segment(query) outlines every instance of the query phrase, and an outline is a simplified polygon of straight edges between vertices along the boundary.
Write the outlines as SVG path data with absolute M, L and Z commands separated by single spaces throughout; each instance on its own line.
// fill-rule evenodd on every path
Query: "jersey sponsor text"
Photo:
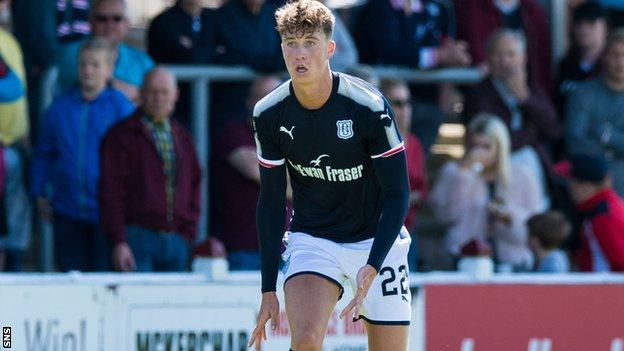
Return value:
M 363 165 L 359 165 L 351 168 L 332 168 L 331 166 L 319 167 L 313 167 L 303 166 L 294 163 L 288 160 L 289 164 L 300 174 L 305 177 L 310 177 L 333 182 L 347 182 L 359 179 L 363 176 Z

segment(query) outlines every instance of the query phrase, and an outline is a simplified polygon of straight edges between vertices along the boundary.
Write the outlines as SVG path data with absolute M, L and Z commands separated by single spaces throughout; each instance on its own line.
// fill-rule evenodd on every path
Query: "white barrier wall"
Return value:
M 10 327 L 10 350 L 31 351 L 244 351 L 254 324 L 260 297 L 259 273 L 231 275 L 224 281 L 210 281 L 200 274 L 112 274 L 0 275 L 0 327 Z M 410 327 L 410 351 L 499 351 L 503 350 L 576 351 L 598 350 L 624 351 L 624 329 L 620 328 L 624 315 L 624 275 L 516 275 L 496 276 L 487 281 L 479 281 L 469 276 L 458 274 L 420 274 L 412 276 L 412 288 L 425 286 L 414 294 L 412 323 Z M 367 349 L 363 324 L 338 319 L 337 314 L 351 298 L 351 291 L 346 291 L 331 319 L 323 351 L 363 351 Z M 290 337 L 282 300 L 281 327 L 271 333 L 262 350 L 288 350 Z
M 0 325 L 11 327 L 12 350 L 39 351 L 84 351 L 99 350 L 174 351 L 245 351 L 254 325 L 260 296 L 259 282 L 228 281 L 220 282 L 208 282 L 201 276 L 190 274 L 159 281 L 157 275 L 126 277 L 118 282 L 114 282 L 114 275 L 105 275 L 99 281 L 95 275 L 75 275 L 71 278 L 58 277 L 54 279 L 38 277 L 11 279 L 6 275 L 0 281 Z M 336 314 L 350 301 L 351 296 L 346 291 L 330 321 L 324 349 L 334 351 L 366 351 L 366 337 L 362 323 L 340 320 Z M 281 327 L 274 332 L 270 331 L 263 350 L 288 350 L 290 337 L 283 303 L 281 299 Z

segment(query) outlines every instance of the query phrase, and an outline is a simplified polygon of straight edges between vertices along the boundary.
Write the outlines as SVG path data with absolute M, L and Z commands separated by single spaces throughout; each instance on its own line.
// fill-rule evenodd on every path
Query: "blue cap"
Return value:
M 599 155 L 579 154 L 571 157 L 570 160 L 571 165 L 570 169 L 569 176 L 579 181 L 598 183 L 602 182 L 608 174 L 609 170 L 608 164 L 605 158 Z

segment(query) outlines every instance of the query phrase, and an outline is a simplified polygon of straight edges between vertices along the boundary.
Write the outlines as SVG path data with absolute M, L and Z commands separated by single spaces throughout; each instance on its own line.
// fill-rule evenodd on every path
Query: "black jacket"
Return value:
M 245 65 L 259 71 L 272 72 L 285 69 L 280 47 L 281 41 L 276 29 L 276 24 L 274 16 L 275 6 L 266 2 L 258 15 L 254 15 L 246 9 L 241 0 L 231 0 L 218 10 L 217 31 L 217 40 L 219 54 L 217 58 L 218 63 L 229 65 Z
M 179 3 L 166 10 L 153 19 L 148 30 L 148 52 L 156 62 L 171 64 L 207 64 L 214 61 L 215 53 L 215 11 L 204 8 L 196 24 L 191 15 L 183 11 Z M 191 40 L 192 46 L 188 47 L 182 44 L 184 36 Z
M 450 5 L 446 0 L 423 0 L 423 10 L 407 16 L 402 9 L 394 9 L 389 0 L 370 0 L 362 9 L 356 23 L 356 29 L 354 37 L 359 51 L 362 63 L 373 64 L 396 65 L 414 67 L 419 67 L 421 47 L 437 47 L 445 37 L 451 37 L 455 36 L 454 19 L 454 14 Z

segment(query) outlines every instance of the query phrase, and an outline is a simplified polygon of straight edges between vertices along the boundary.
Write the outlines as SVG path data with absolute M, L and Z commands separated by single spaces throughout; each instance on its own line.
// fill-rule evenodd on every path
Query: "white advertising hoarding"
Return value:
M 229 283 L 198 286 L 120 286 L 115 289 L 113 305 L 116 315 L 111 327 L 119 337 L 124 350 L 147 351 L 238 351 L 248 350 L 246 346 L 255 322 L 260 299 L 259 286 L 252 284 Z M 340 320 L 337 315 L 350 299 L 351 295 L 345 294 L 332 316 L 329 326 L 324 349 L 328 351 L 366 351 L 366 336 L 361 322 L 353 323 L 349 320 Z M 281 306 L 280 327 L 277 331 L 268 331 L 268 340 L 263 343 L 263 350 L 288 350 L 290 346 L 290 335 L 282 298 L 283 294 L 279 292 Z
M 90 351 L 103 350 L 103 323 L 102 298 L 106 291 L 101 287 L 68 285 L 33 285 L 17 286 L 1 286 L 0 291 L 0 324 L 3 328 L 10 328 L 10 338 L 11 350 L 26 351 Z

